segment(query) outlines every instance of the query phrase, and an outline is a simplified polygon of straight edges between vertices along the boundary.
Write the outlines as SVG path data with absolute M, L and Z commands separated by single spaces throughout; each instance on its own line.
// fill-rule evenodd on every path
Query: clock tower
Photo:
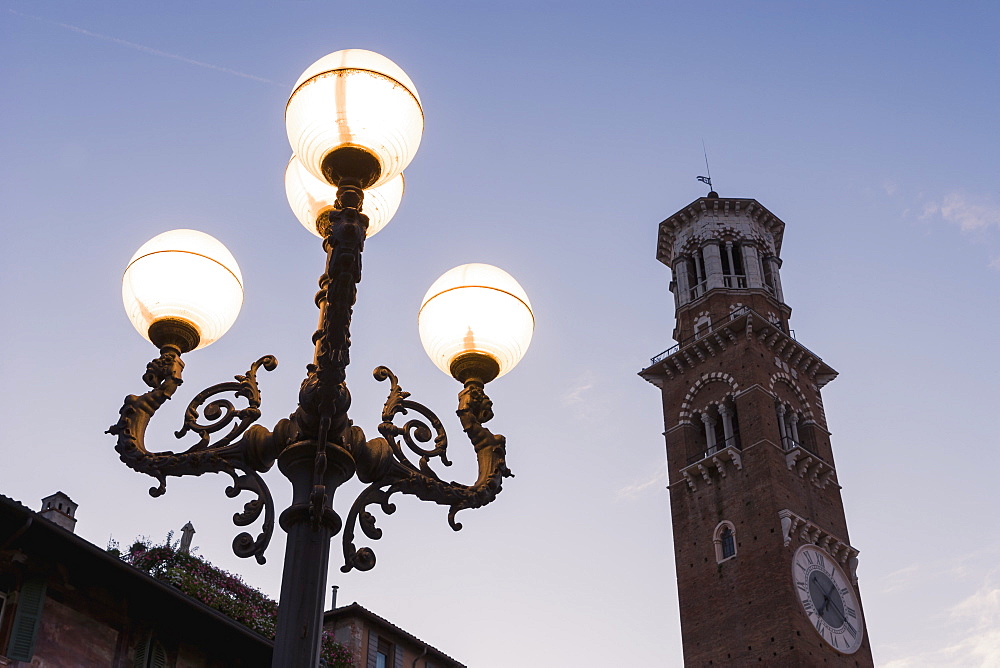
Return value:
M 858 550 L 850 543 L 821 391 L 838 373 L 798 340 L 788 324 L 792 309 L 784 302 L 780 274 L 784 223 L 754 199 L 722 198 L 713 191 L 667 218 L 659 226 L 657 259 L 671 268 L 676 317 L 673 347 L 656 356 L 640 375 L 662 391 L 673 532 L 685 666 L 873 666 L 856 574 Z

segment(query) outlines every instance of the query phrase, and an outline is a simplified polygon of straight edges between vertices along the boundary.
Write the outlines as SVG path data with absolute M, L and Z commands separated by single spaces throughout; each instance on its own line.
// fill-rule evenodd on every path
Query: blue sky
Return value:
M 134 333 L 120 305 L 120 276 L 133 251 L 155 234 L 177 227 L 199 228 L 226 243 L 241 265 L 247 292 L 240 319 L 222 340 L 189 356 L 183 390 L 152 426 L 160 449 L 172 449 L 185 403 L 201 388 L 230 378 L 266 352 L 278 356 L 279 370 L 261 377 L 265 426 L 292 412 L 317 315 L 312 300 L 323 251 L 286 208 L 281 178 L 289 153 L 281 113 L 292 83 L 311 62 L 331 51 L 354 47 L 382 52 L 408 71 L 423 99 L 427 128 L 397 218 L 369 244 L 353 334 L 353 420 L 373 435 L 385 396 L 368 370 L 386 363 L 415 397 L 449 420 L 458 388 L 422 354 L 415 314 L 426 287 L 445 270 L 468 261 L 496 263 L 518 278 L 536 307 L 536 338 L 521 365 L 490 388 L 514 477 L 494 505 L 467 513 L 461 533 L 448 528 L 443 509 L 403 498 L 395 515 L 380 519 L 379 565 L 368 574 L 330 572 L 342 602 L 356 600 L 473 667 L 675 665 L 681 657 L 658 391 L 634 374 L 673 342 L 669 270 L 655 261 L 656 223 L 704 193 L 702 140 L 721 195 L 756 198 L 786 222 L 782 277 L 797 337 L 842 374 L 824 393 L 876 663 L 893 667 L 994 665 L 1000 660 L 1000 540 L 996 536 L 997 301 L 1000 296 L 1000 204 L 997 119 L 1000 10 L 992 3 L 697 3 L 482 2 L 90 3 L 5 1 L 0 16 L 3 261 L 0 265 L 4 382 L 0 384 L 0 492 L 31 504 L 59 488 L 80 503 L 78 532 L 95 543 L 165 535 L 191 519 L 202 554 L 276 597 L 280 575 L 282 535 L 262 568 L 231 555 L 232 515 L 243 503 L 225 498 L 222 478 L 173 479 L 160 500 L 145 494 L 151 481 L 118 463 L 107 429 L 155 351 Z M 473 480 L 476 466 L 456 420 L 450 421 L 455 480 Z M 275 471 L 269 478 L 280 508 L 288 501 L 287 484 Z M 337 494 L 342 513 L 360 488 L 348 485 Z

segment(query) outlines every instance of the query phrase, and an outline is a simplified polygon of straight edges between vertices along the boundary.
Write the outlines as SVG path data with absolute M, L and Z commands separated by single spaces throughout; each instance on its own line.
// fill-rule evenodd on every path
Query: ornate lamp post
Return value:
M 402 194 L 402 173 L 417 149 L 424 124 L 420 100 L 409 77 L 389 59 L 369 51 L 347 50 L 328 55 L 309 67 L 296 84 L 286 109 L 286 125 L 294 154 L 286 171 L 286 190 L 293 212 L 308 229 L 322 238 L 327 260 L 315 300 L 320 312 L 314 358 L 301 385 L 297 410 L 269 430 L 253 423 L 260 417 L 257 372 L 276 368 L 276 358 L 263 356 L 243 375 L 201 391 L 190 401 L 178 437 L 194 432 L 200 440 L 182 453 L 149 451 L 143 437 L 150 418 L 182 383 L 183 354 L 216 341 L 233 324 L 242 302 L 242 276 L 233 256 L 214 237 L 190 230 L 176 230 L 159 235 L 138 249 L 122 279 L 126 311 L 139 332 L 160 350 L 141 378 L 152 390 L 126 397 L 118 422 L 108 430 L 118 438 L 116 448 L 124 464 L 159 481 L 149 492 L 155 497 L 165 493 L 166 477 L 225 472 L 233 478 L 226 495 L 255 494 L 233 521 L 241 527 L 263 520 L 257 537 L 243 531 L 232 542 L 235 554 L 262 562 L 274 527 L 274 503 L 261 475 L 275 463 L 293 485 L 292 504 L 277 518 L 287 538 L 273 666 L 317 666 L 330 539 L 343 529 L 344 572 L 370 569 L 376 564 L 373 550 L 355 545 L 356 526 L 372 541 L 382 537 L 368 506 L 376 504 L 387 514 L 396 510 L 389 498 L 398 491 L 449 507 L 449 524 L 458 531 L 457 511 L 490 504 L 511 472 L 505 464 L 505 439 L 483 425 L 494 416 L 484 385 L 516 366 L 529 344 L 534 321 L 527 295 L 508 273 L 486 264 L 462 265 L 442 275 L 427 292 L 417 318 L 421 339 L 434 364 L 461 382 L 457 415 L 477 454 L 479 476 L 471 486 L 444 481 L 430 468 L 432 459 L 448 466 L 446 432 L 435 413 L 410 399 L 388 367 L 375 368 L 374 377 L 391 385 L 376 438 L 369 439 L 347 416 L 351 401 L 346 383 L 352 310 L 360 277 L 364 239 L 380 230 L 394 214 Z M 346 526 L 332 507 L 336 488 L 355 475 L 367 485 L 348 511 Z M 398 427 L 393 420 L 410 412 L 418 415 Z M 223 394 L 233 394 L 248 404 L 240 409 Z

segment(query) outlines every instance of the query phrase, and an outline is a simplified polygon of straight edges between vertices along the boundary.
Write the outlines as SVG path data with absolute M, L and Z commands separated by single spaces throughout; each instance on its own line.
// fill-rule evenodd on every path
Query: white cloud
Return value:
M 883 592 L 888 593 L 912 588 L 918 582 L 914 576 L 919 569 L 919 564 L 912 564 L 895 571 L 883 577 L 880 583 Z
M 637 499 L 647 491 L 653 488 L 666 487 L 667 477 L 666 466 L 664 462 L 651 478 L 631 483 L 617 490 L 616 495 L 616 501 L 631 501 Z
M 583 395 L 589 390 L 593 388 L 595 384 L 591 375 L 587 374 L 585 377 L 579 380 L 566 392 L 561 396 L 561 401 L 564 406 L 576 406 L 584 403 L 585 399 Z
M 989 572 L 977 591 L 949 609 L 942 632 L 948 636 L 947 644 L 941 649 L 894 659 L 884 664 L 884 668 L 963 668 L 1000 666 L 1000 570 L 996 569 Z
M 946 195 L 940 202 L 931 202 L 925 205 L 923 217 L 938 216 L 946 221 L 957 225 L 964 231 L 970 231 L 981 230 L 992 227 L 1000 228 L 1000 205 L 983 198 L 975 198 L 964 193 L 954 191 Z

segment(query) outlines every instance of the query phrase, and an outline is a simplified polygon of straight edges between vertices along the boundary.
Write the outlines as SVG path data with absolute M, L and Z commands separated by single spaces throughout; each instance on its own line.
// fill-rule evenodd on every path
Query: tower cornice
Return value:
M 735 198 L 701 197 L 677 211 L 659 224 L 657 259 L 668 266 L 672 266 L 674 261 L 675 241 L 678 232 L 682 227 L 695 222 L 706 215 L 713 215 L 725 218 L 729 217 L 748 216 L 755 222 L 768 230 L 774 240 L 776 254 L 780 254 L 781 245 L 785 223 L 753 198 Z
M 714 357 L 731 345 L 737 345 L 741 337 L 746 341 L 756 340 L 768 348 L 776 357 L 796 370 L 796 376 L 803 375 L 820 389 L 837 377 L 838 373 L 818 356 L 786 332 L 778 325 L 750 309 L 744 307 L 733 312 L 728 319 L 707 330 L 703 334 L 683 341 L 651 359 L 651 364 L 637 374 L 654 385 L 662 386 L 664 379 L 669 380 L 699 366 L 709 358 Z

